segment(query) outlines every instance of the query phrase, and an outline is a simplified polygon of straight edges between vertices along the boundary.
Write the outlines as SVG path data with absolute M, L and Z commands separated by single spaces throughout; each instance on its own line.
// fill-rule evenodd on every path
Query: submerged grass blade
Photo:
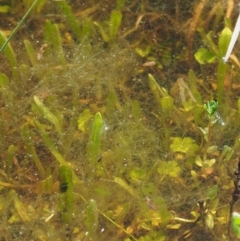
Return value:
M 123 225 L 120 225 L 113 220 L 109 217 L 103 212 L 99 209 L 96 210 L 107 220 L 111 223 L 118 228 L 127 235 L 132 238 L 132 240 L 136 241 L 138 240 L 125 229 L 121 226 Z M 78 193 L 74 193 L 78 196 L 86 203 L 87 203 L 87 201 L 83 196 Z
M 91 133 L 88 144 L 87 149 L 87 156 L 90 164 L 92 168 L 94 168 L 99 158 L 101 149 L 101 140 L 103 128 L 103 120 L 101 115 L 98 111 L 98 113 L 96 113 L 94 119 Z
M 106 33 L 104 28 L 97 22 L 94 22 L 94 23 L 99 29 L 99 31 L 102 37 L 105 42 L 110 42 L 110 38 L 107 33 Z
M 73 178 L 72 171 L 70 167 L 66 165 L 62 165 L 59 169 L 59 176 L 61 184 L 62 185 L 64 184 L 66 188 L 60 194 L 60 203 L 59 205 L 61 213 L 61 217 L 62 221 L 66 223 L 70 223 L 72 219 L 73 205 Z
M 14 205 L 19 215 L 24 222 L 28 222 L 31 221 L 31 217 L 29 215 L 25 205 L 23 204 L 17 196 L 17 194 L 15 194 L 14 199 Z
M 120 26 L 122 21 L 122 15 L 120 11 L 112 11 L 110 18 L 109 29 L 109 33 L 111 41 L 112 40 L 117 36 L 119 29 Z
M 16 57 L 12 47 L 9 43 L 5 48 L 4 46 L 4 52 L 8 59 L 12 67 L 16 67 L 17 63 Z M 1 44 L 7 41 L 7 39 L 4 33 L 5 32 L 0 31 L 0 44 Z
M 34 96 L 34 101 L 44 118 L 45 118 L 54 125 L 59 135 L 62 131 L 61 125 L 60 123 L 56 116 L 47 108 L 37 96 Z
M 44 34 L 44 40 L 47 44 L 47 45 L 51 47 L 52 48 L 47 48 L 45 52 L 46 54 L 56 56 L 57 54 L 56 64 L 59 64 L 65 67 L 66 61 L 62 45 L 62 38 L 60 34 L 59 28 L 57 24 L 52 24 L 51 21 L 47 20 L 45 25 Z
M 93 238 L 96 233 L 98 226 L 98 212 L 97 205 L 95 200 L 91 199 L 88 204 L 87 209 L 86 215 L 86 219 L 85 223 L 87 227 L 89 234 L 89 236 Z
M 6 74 L 2 73 L 0 73 L 0 87 L 7 88 L 9 85 L 9 79 Z
M 158 84 L 154 77 L 150 74 L 148 76 L 149 85 L 152 92 L 156 100 L 159 105 L 161 104 L 161 98 L 167 96 L 167 92 L 166 94 L 164 91 Z
M 35 66 L 37 63 L 37 58 L 35 52 L 35 50 L 34 50 L 32 45 L 30 41 L 28 40 L 24 40 L 25 47 L 27 51 L 27 53 L 28 55 L 32 66 Z
M 75 35 L 77 40 L 80 40 L 82 36 L 81 35 L 81 30 L 79 26 L 79 23 L 77 19 L 73 13 L 72 9 L 69 4 L 65 1 L 58 1 L 55 3 L 59 5 L 62 12 L 66 17 L 68 24 L 72 30 Z
M 231 32 L 229 28 L 226 27 L 222 32 L 219 38 L 219 61 L 217 73 L 217 102 L 218 100 L 219 104 L 222 104 L 223 95 L 224 83 L 225 78 L 227 70 L 228 65 L 226 64 L 225 63 L 222 59 L 226 51 L 227 51 L 228 45 L 230 41 L 231 36 Z

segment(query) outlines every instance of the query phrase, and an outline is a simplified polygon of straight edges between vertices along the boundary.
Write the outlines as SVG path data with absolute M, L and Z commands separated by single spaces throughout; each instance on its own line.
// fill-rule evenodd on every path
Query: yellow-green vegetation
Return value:
M 190 0 L 182 1 L 175 0 L 150 1 L 121 0 L 107 1 L 24 0 L 19 1 L 0 1 L 0 8 L 2 27 L 0 34 L 1 51 L 0 56 L 0 157 L 0 204 L 0 240 L 34 240 L 45 241 L 56 240 L 131 241 L 214 240 L 229 241 L 239 237 L 240 187 L 240 167 L 238 163 L 240 144 L 240 75 L 237 45 L 227 64 L 223 60 L 231 38 L 236 13 L 230 0 L 223 6 L 221 1 Z

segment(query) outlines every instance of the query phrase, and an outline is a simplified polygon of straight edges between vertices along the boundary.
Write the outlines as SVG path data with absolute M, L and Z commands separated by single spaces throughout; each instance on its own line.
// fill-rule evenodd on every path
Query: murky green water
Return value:
M 222 61 L 235 19 L 235 8 L 230 1 L 171 1 L 107 1 L 46 1 L 37 7 L 11 42 L 12 48 L 8 47 L 1 56 L 0 77 L 0 111 L 1 159 L 0 200 L 1 222 L 0 236 L 2 240 L 139 240 L 143 241 L 168 240 L 234 240 L 234 235 L 228 224 L 231 211 L 239 212 L 239 196 L 238 185 L 233 186 L 238 177 L 233 171 L 237 168 L 239 149 L 239 81 L 237 51 L 232 54 L 228 63 L 223 65 Z M 22 6 L 13 3 L 2 18 L 5 34 L 16 25 L 7 26 L 17 16 L 22 16 L 31 3 L 23 1 Z M 216 99 L 218 103 L 216 115 L 208 114 L 203 104 Z M 0 43 L 4 42 L 3 34 Z

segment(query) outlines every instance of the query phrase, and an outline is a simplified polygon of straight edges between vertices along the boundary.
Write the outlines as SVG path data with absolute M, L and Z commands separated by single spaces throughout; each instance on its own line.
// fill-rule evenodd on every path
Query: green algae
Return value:
M 82 12 L 64 1 L 56 2 L 55 11 L 59 11 L 59 23 L 55 18 L 47 19 L 39 27 L 42 32 L 41 47 L 27 36 L 23 42 L 26 48 L 20 51 L 11 47 L 4 60 L 4 64 L 10 63 L 8 71 L 1 69 L 0 82 L 1 103 L 0 120 L 1 150 L 3 162 L 0 172 L 1 177 L 0 185 L 3 192 L 0 198 L 0 209 L 2 216 L 3 230 L 10 226 L 7 235 L 16 237 L 20 234 L 13 230 L 15 224 L 21 231 L 21 239 L 52 240 L 108 240 L 113 237 L 117 240 L 215 240 L 216 234 L 223 240 L 231 240 L 227 228 L 229 206 L 228 204 L 233 188 L 233 170 L 239 147 L 239 137 L 237 133 L 239 129 L 239 109 L 238 98 L 230 87 L 226 95 L 222 88 L 226 77 L 232 76 L 240 78 L 230 62 L 222 66 L 221 59 L 228 43 L 223 29 L 218 40 L 212 39 L 210 30 L 205 25 L 199 41 L 210 44 L 209 51 L 196 41 L 196 58 L 201 67 L 192 69 L 185 66 L 184 52 L 176 51 L 177 57 L 168 58 L 164 54 L 161 68 L 156 56 L 159 46 L 149 41 L 149 35 L 142 31 L 141 20 L 146 18 L 151 23 L 149 29 L 167 19 L 175 25 L 166 3 L 166 14 L 159 14 L 157 10 L 149 14 L 147 8 L 154 9 L 151 1 L 136 6 L 134 0 L 130 6 L 127 1 L 118 1 L 112 5 L 106 5 L 108 9 L 106 16 L 100 17 L 101 11 L 89 3 L 85 13 L 90 12 L 86 21 L 81 22 L 77 17 Z M 219 121 L 213 124 L 203 103 L 211 103 L 214 95 L 214 82 L 210 80 L 216 74 L 223 76 L 215 88 L 218 100 Z M 138 7 L 142 10 L 136 22 L 126 16 L 132 11 L 137 11 Z M 141 60 L 135 55 L 134 49 L 141 52 Z M 149 30 L 149 34 L 158 34 L 157 30 Z M 121 39 L 121 34 L 128 37 L 128 41 Z M 158 42 L 164 46 L 168 40 Z M 20 61 L 19 53 L 26 58 Z M 215 71 L 205 71 L 214 66 Z M 163 25 L 162 29 L 168 32 L 168 28 Z M 207 72 L 209 83 L 204 79 Z M 3 35 L 2 42 L 7 39 Z

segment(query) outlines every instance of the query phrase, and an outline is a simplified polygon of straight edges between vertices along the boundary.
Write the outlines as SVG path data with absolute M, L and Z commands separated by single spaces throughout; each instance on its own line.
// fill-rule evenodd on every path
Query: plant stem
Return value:
M 6 41 L 3 45 L 1 49 L 0 48 L 0 53 L 1 53 L 9 42 L 13 37 L 24 22 L 37 3 L 40 0 L 35 0 L 31 6 L 25 14 L 18 24 L 12 32 Z

